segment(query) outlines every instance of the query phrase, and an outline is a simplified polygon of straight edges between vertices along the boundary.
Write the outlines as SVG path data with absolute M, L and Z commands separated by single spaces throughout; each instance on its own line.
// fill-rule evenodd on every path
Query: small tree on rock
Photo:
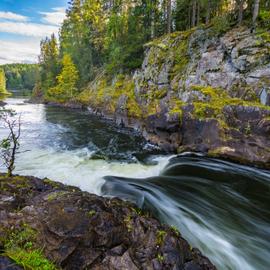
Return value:
M 9 132 L 8 136 L 1 141 L 0 142 L 0 157 L 3 161 L 3 165 L 7 168 L 7 177 L 11 177 L 15 168 L 15 161 L 16 155 L 20 146 L 19 139 L 20 139 L 21 131 L 21 118 L 14 119 L 15 113 L 10 111 L 2 110 L 1 109 L 0 116 L 1 124 L 6 128 L 7 128 Z

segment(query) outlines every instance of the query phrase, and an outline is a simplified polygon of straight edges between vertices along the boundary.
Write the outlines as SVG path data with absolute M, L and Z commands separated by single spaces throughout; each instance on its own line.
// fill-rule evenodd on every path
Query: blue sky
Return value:
M 68 0 L 0 0 L 0 64 L 11 63 L 28 63 L 37 62 L 37 57 L 39 53 L 39 44 L 41 39 L 54 33 L 58 33 L 59 28 L 65 16 L 65 10 L 68 5 Z

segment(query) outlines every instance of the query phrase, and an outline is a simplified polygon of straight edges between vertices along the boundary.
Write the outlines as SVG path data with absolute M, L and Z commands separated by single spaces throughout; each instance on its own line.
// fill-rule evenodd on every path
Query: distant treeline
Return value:
M 37 64 L 8 64 L 6 65 L 0 66 L 4 70 L 6 79 L 6 88 L 9 90 L 31 90 L 33 89 L 39 75 L 39 65 Z

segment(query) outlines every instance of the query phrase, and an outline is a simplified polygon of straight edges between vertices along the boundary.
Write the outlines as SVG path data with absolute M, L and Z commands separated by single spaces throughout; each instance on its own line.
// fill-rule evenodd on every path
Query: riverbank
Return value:
M 112 79 L 102 72 L 84 89 L 72 99 L 60 105 L 72 108 L 84 108 L 91 112 L 113 120 L 119 125 L 132 128 L 140 132 L 148 141 L 161 147 L 164 151 L 172 153 L 195 152 L 211 157 L 226 159 L 239 163 L 263 168 L 270 169 L 270 115 L 269 82 L 270 72 L 269 59 L 270 55 L 269 30 L 260 28 L 256 33 L 251 33 L 247 27 L 236 27 L 225 33 L 215 33 L 213 28 L 206 28 L 202 27 L 183 32 L 178 32 L 164 36 L 145 45 L 145 55 L 142 67 L 132 74 L 119 74 Z M 59 97 L 45 94 L 44 99 L 51 104 L 58 104 Z
M 35 103 L 46 104 L 50 106 L 61 107 L 81 111 L 104 118 L 106 120 L 112 121 L 122 128 L 126 128 L 135 131 L 145 138 L 148 142 L 159 147 L 164 153 L 171 154 L 182 154 L 188 152 L 199 154 L 207 157 L 211 157 L 234 162 L 264 169 L 270 169 L 270 143 L 267 138 L 270 130 L 270 110 L 266 107 L 242 105 L 227 105 L 224 112 L 226 119 L 230 122 L 232 126 L 221 130 L 219 125 L 218 120 L 210 118 L 205 119 L 193 118 L 190 114 L 190 106 L 182 108 L 184 113 L 181 123 L 178 118 L 166 113 L 154 114 L 146 118 L 134 118 L 103 111 L 100 109 L 91 107 L 77 101 L 72 101 L 65 103 L 50 102 L 39 99 L 31 99 L 29 103 Z
M 65 185 L 45 179 L 43 180 L 33 177 L 15 176 L 11 178 L 0 175 L 1 190 L 0 195 L 0 245 L 1 249 L 0 264 L 0 269 L 9 269 L 8 265 L 12 264 L 13 269 L 22 269 L 19 267 L 15 268 L 14 264 L 25 268 L 42 269 L 122 269 L 208 269 L 216 269 L 207 258 L 202 255 L 196 248 L 192 248 L 175 228 L 162 225 L 148 213 L 139 209 L 134 205 L 116 198 L 105 198 L 84 192 L 75 187 Z

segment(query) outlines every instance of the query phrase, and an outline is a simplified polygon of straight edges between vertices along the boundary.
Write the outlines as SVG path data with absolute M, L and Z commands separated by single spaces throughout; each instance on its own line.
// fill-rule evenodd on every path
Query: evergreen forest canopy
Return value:
M 31 90 L 33 89 L 35 84 L 38 79 L 39 73 L 39 66 L 36 64 L 7 64 L 2 66 L 2 68 L 5 74 L 6 80 L 6 88 L 9 90 Z
M 39 80 L 35 91 L 48 97 L 53 96 L 62 101 L 70 99 L 83 90 L 87 83 L 93 80 L 101 73 L 106 73 L 107 78 L 112 78 L 117 74 L 130 73 L 141 66 L 143 58 L 143 45 L 155 38 L 177 31 L 184 31 L 196 27 L 212 27 L 218 36 L 238 24 L 244 24 L 250 26 L 252 32 L 257 28 L 269 28 L 270 22 L 270 0 L 194 0 L 190 1 L 184 0 L 90 0 L 72 0 L 67 11 L 67 16 L 60 30 L 59 45 L 54 35 L 41 41 L 41 52 L 39 60 L 41 69 Z

